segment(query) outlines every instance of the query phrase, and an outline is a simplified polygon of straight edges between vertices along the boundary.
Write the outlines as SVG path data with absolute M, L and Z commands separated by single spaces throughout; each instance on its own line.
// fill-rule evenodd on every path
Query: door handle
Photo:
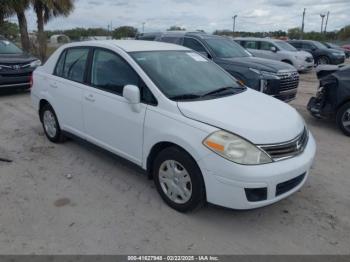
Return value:
M 91 94 L 85 96 L 85 100 L 92 102 L 96 101 L 95 100 L 94 96 Z
M 52 83 L 51 82 L 50 87 L 54 88 L 58 88 L 57 84 L 56 83 Z

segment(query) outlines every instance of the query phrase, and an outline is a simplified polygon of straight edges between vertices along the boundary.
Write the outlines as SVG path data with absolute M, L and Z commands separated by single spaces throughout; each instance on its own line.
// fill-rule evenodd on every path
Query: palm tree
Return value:
M 38 37 L 39 47 L 39 55 L 42 61 L 45 61 L 46 57 L 46 50 L 47 46 L 46 42 L 46 38 L 44 30 L 44 26 L 51 18 L 63 15 L 63 16 L 67 16 L 73 11 L 74 7 L 74 0 L 31 0 L 35 11 L 37 16 Z
M 5 1 L 0 1 L 0 25 L 1 27 L 4 23 L 5 18 L 11 15 L 12 15 L 12 14 L 11 10 L 10 10 L 7 2 Z
M 27 22 L 25 14 L 25 10 L 29 8 L 30 2 L 29 0 L 8 0 L 6 1 L 7 5 L 7 10 L 8 10 L 12 13 L 16 13 L 19 25 L 21 40 L 22 48 L 27 52 L 31 51 L 30 50 L 30 44 L 27 26 Z

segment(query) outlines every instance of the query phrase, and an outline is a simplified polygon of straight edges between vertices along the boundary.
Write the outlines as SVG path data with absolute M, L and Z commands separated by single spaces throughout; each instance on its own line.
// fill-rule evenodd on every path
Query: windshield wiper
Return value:
M 242 90 L 243 87 L 235 87 L 237 88 L 229 86 L 227 87 L 223 87 L 209 92 L 202 95 L 201 97 L 204 97 L 218 94 L 223 93 L 230 90 L 234 91 L 238 90 Z
M 192 94 L 180 94 L 182 95 L 178 95 L 170 97 L 169 98 L 173 100 L 186 100 L 197 99 L 201 97 L 200 95 Z

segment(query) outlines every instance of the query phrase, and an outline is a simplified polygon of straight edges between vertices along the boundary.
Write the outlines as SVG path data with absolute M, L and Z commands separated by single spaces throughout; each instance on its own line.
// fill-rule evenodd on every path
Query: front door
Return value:
M 142 103 L 138 112 L 133 111 L 128 101 L 122 95 L 123 89 L 125 85 L 135 85 L 139 86 L 140 79 L 137 74 L 125 60 L 115 53 L 104 49 L 95 49 L 92 59 L 90 79 L 91 85 L 86 87 L 83 96 L 83 106 L 85 127 L 88 140 L 133 162 L 141 165 L 142 161 L 143 129 L 145 116 L 147 105 Z

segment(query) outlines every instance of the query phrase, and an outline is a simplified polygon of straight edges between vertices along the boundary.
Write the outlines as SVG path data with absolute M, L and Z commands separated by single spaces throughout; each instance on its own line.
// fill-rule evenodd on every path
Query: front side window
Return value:
M 245 41 L 244 43 L 244 47 L 248 49 L 258 49 L 258 42 L 254 41 Z
M 139 77 L 126 61 L 119 56 L 112 52 L 103 50 L 95 50 L 92 63 L 91 76 L 91 84 L 96 87 L 121 95 L 123 91 L 124 85 L 134 85 L 138 86 L 139 82 Z
M 207 53 L 206 49 L 204 47 L 200 42 L 195 39 L 185 37 L 183 45 L 184 45 L 184 46 L 201 53 Z
M 208 45 L 217 57 L 222 58 L 228 58 L 243 57 L 247 57 L 251 56 L 249 52 L 245 50 L 245 49 L 235 42 L 231 40 L 227 39 L 215 38 L 207 38 L 206 41 Z
M 82 83 L 84 82 L 84 78 L 86 67 L 89 52 L 89 48 L 71 48 L 66 51 L 64 66 L 62 74 L 62 77 L 73 81 Z
M 271 48 L 275 46 L 269 42 L 261 41 L 260 44 L 260 50 L 271 51 Z
M 169 98 L 173 100 L 179 100 L 204 99 L 213 98 L 218 95 L 231 95 L 240 91 L 244 88 L 238 84 L 236 80 L 214 63 L 194 52 L 188 51 L 153 51 L 149 52 L 134 52 L 130 54 L 164 94 Z

